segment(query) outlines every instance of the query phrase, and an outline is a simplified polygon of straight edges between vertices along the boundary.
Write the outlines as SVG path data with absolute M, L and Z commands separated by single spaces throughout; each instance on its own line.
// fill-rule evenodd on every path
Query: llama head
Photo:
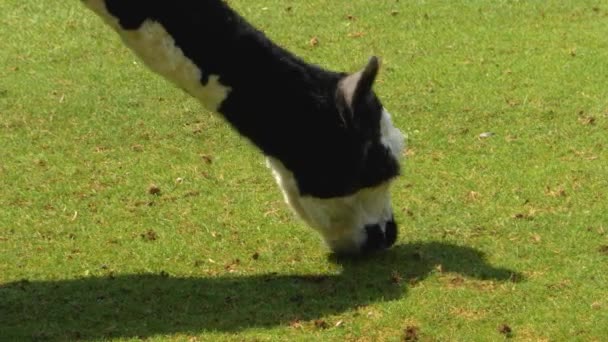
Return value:
M 287 202 L 292 208 L 306 223 L 320 232 L 328 246 L 335 252 L 341 254 L 358 254 L 387 248 L 395 243 L 397 236 L 397 227 L 394 219 L 389 190 L 392 180 L 399 174 L 399 163 L 404 147 L 404 135 L 392 124 L 390 115 L 384 108 L 372 89 L 373 84 L 379 69 L 378 58 L 372 57 L 364 69 L 356 73 L 342 76 L 335 90 L 335 107 L 341 122 L 341 132 L 344 132 L 332 147 L 336 162 L 325 159 L 326 169 L 314 172 L 314 176 L 308 178 L 288 170 L 279 160 L 269 157 L 268 162 L 283 193 Z M 334 190 L 330 193 L 308 191 L 311 182 Z

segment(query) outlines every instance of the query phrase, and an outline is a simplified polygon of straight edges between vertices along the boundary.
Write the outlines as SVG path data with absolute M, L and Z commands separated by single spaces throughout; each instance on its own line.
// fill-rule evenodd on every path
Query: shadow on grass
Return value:
M 121 275 L 113 277 L 94 277 L 61 281 L 23 281 L 0 285 L 0 331 L 7 340 L 53 340 L 100 339 L 114 337 L 146 337 L 158 334 L 197 333 L 208 331 L 237 331 L 252 327 L 268 327 L 285 324 L 297 319 L 304 321 L 318 319 L 326 315 L 339 313 L 377 302 L 397 300 L 405 296 L 408 287 L 412 282 L 421 281 L 436 270 L 438 264 L 442 265 L 443 272 L 454 272 L 466 277 L 498 281 L 512 281 L 522 278 L 513 271 L 488 265 L 481 252 L 470 248 L 449 244 L 432 242 L 406 244 L 364 259 L 346 261 L 330 256 L 330 261 L 341 265 L 344 271 L 338 275 L 309 275 L 297 276 L 273 274 L 249 276 L 225 276 L 206 278 L 179 278 L 163 275 L 143 274 Z

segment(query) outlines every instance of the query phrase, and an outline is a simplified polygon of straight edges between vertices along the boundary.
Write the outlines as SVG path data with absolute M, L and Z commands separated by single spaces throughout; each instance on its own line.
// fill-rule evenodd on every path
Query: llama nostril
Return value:
M 392 246 L 395 242 L 397 238 L 397 227 L 396 223 L 392 217 L 390 220 L 386 222 L 383 230 L 380 224 L 369 225 L 365 226 L 366 234 L 367 234 L 366 239 L 367 238 L 360 250 L 364 253 L 371 252 L 388 248 Z
M 381 228 L 377 223 L 373 225 L 368 225 L 365 227 L 367 238 L 361 249 L 362 253 L 372 252 L 378 250 L 384 249 L 388 247 L 385 235 Z

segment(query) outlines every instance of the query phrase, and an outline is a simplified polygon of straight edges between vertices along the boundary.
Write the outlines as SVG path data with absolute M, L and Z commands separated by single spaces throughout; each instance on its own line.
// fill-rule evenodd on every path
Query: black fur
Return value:
M 203 71 L 201 82 L 206 85 L 210 75 L 219 75 L 219 82 L 233 89 L 218 111 L 242 134 L 247 137 L 266 154 L 279 160 L 295 175 L 301 194 L 322 198 L 349 195 L 362 188 L 375 186 L 396 176 L 399 171 L 399 163 L 380 142 L 379 121 L 383 108 L 371 88 L 363 94 L 358 94 L 355 103 L 346 104 L 337 85 L 347 74 L 328 71 L 307 63 L 273 43 L 220 0 L 106 0 L 108 10 L 118 18 L 123 29 L 137 29 L 146 19 L 158 22 L 168 31 L 184 54 Z

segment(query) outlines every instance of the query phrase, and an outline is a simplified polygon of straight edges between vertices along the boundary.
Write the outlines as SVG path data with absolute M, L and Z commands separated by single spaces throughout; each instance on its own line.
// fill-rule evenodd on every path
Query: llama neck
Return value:
M 141 1 L 109 0 L 85 0 L 85 4 L 98 14 L 119 33 L 124 42 L 154 71 L 163 76 L 202 102 L 209 110 L 221 113 L 239 132 L 251 140 L 266 153 L 282 159 L 281 152 L 273 146 L 292 142 L 287 135 L 295 135 L 307 128 L 336 126 L 321 121 L 336 120 L 326 109 L 333 105 L 333 95 L 340 75 L 306 63 L 272 42 L 221 1 L 185 1 L 173 2 L 153 0 Z

